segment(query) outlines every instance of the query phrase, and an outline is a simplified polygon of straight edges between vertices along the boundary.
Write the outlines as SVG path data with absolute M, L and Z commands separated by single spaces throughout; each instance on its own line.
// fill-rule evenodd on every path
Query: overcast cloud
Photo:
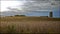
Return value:
M 0 0 L 3 1 L 21 1 L 19 2 L 24 1 L 26 2 L 21 6 L 22 8 L 21 7 L 22 11 L 48 11 L 49 9 L 49 11 L 53 9 L 54 8 L 58 8 L 60 6 L 59 2 L 60 4 L 60 0 Z M 51 5 L 52 4 L 54 5 Z
M 60 0 L 1 0 L 1 1 L 7 1 L 8 2 L 8 1 L 18 1 L 19 2 L 20 1 L 21 3 L 24 2 L 24 4 L 23 5 L 19 5 L 17 8 L 7 7 L 7 9 L 9 9 L 9 11 L 21 12 L 20 13 L 27 13 L 27 12 L 32 12 L 32 11 L 35 11 L 36 12 L 36 11 L 50 11 L 54 9 L 58 9 L 60 7 Z M 19 10 L 20 8 L 21 10 Z M 1 6 L 1 5 L 0 5 Z M 1 8 L 1 7 L 0 8 Z
M 30 12 L 35 12 L 36 13 L 38 11 L 38 13 L 40 13 L 40 11 L 51 11 L 51 10 L 55 10 L 55 9 L 57 10 L 57 9 L 59 9 L 60 6 L 60 0 L 0 0 L 0 10 L 1 10 L 1 5 L 4 5 L 2 6 L 4 8 L 4 6 L 7 6 L 5 7 L 6 8 L 6 10 L 9 9 L 8 11 L 0 11 L 0 13 L 1 15 L 16 15 L 16 14 L 24 14 L 25 15 L 25 14 L 31 14 Z M 4 2 L 1 3 L 1 1 L 7 1 L 7 2 L 5 2 L 5 5 Z M 17 7 L 12 7 L 16 5 Z M 15 5 L 12 5 L 15 4 Z M 8 1 L 10 1 L 8 2 Z M 19 4 L 17 5 L 17 4 Z M 11 6 L 10 5 L 11 5 Z M 4 9 L 5 10 L 5 9 Z M 2 12 L 2 13 L 1 12 Z M 45 13 L 45 12 L 44 12 Z

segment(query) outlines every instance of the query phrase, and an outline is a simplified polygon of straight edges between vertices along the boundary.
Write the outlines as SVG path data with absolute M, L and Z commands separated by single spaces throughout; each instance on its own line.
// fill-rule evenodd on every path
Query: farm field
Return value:
M 42 17 L 0 17 L 0 33 L 3 34 L 3 33 L 7 34 L 5 33 L 10 34 L 8 33 L 12 34 L 16 33 L 14 34 L 42 34 L 40 33 L 46 34 L 44 33 L 51 34 L 56 34 L 54 33 L 59 34 L 60 32 L 60 18 L 54 18 Z

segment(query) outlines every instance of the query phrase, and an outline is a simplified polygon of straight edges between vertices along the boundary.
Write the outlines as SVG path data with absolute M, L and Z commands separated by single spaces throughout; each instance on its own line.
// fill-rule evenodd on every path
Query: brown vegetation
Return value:
M 15 33 L 16 34 L 24 33 L 22 34 L 30 34 L 28 33 L 32 34 L 36 34 L 40 33 L 41 34 L 41 33 L 45 34 L 46 33 L 51 34 L 58 33 L 59 34 L 60 32 L 60 19 L 56 18 L 48 18 L 44 17 L 46 18 L 38 17 L 1 17 L 0 20 L 0 25 L 1 23 L 0 28 L 0 33 L 6 33 L 10 34 L 8 33 L 13 34 Z

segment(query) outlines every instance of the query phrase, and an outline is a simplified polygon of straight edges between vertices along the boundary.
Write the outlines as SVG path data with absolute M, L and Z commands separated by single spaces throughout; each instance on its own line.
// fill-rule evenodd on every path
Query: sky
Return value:
M 14 11 L 18 10 L 17 13 L 18 11 L 28 13 L 25 15 L 32 16 L 48 16 L 49 12 L 52 11 L 53 11 L 53 16 L 56 17 L 60 17 L 59 12 L 60 14 L 60 9 L 59 11 L 60 7 L 60 3 L 59 5 L 60 1 L 60 0 L 0 0 L 0 9 L 1 11 L 0 12 L 11 11 L 15 10 Z
M 18 8 L 19 5 L 21 8 L 21 4 L 22 6 L 24 2 L 18 1 L 1 1 L 1 11 L 7 11 L 8 9 L 8 7 L 13 8 Z

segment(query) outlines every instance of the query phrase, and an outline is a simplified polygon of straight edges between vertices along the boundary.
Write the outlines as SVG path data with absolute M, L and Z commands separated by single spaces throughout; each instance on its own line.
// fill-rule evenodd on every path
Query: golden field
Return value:
M 26 17 L 0 17 L 0 33 L 3 34 L 10 34 L 8 33 L 13 34 L 43 34 L 41 33 L 46 34 L 44 33 L 48 34 L 52 34 L 56 33 L 59 34 L 60 32 L 60 18 L 54 18 L 42 17 L 28 17 L 24 16 Z

